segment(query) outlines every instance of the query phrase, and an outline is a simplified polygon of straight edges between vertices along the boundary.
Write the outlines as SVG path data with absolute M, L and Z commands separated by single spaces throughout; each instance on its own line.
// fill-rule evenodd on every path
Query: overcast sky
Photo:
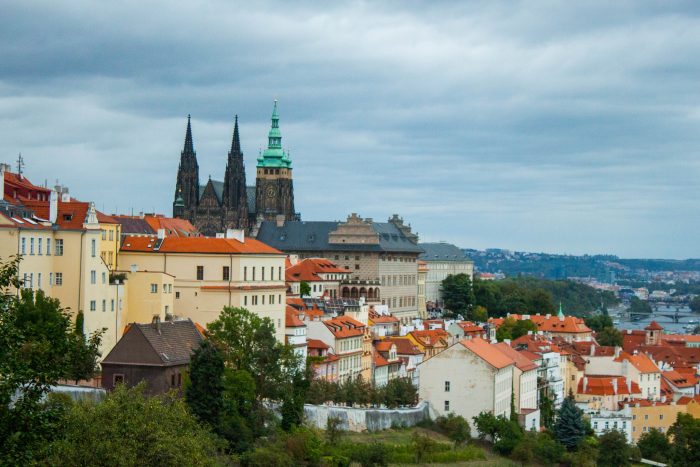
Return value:
M 176 173 L 188 112 L 191 116 L 201 178 L 223 179 L 234 114 L 238 114 L 249 184 L 253 184 L 255 159 L 266 138 L 273 99 L 279 99 L 283 143 L 293 159 L 296 207 L 304 220 L 339 220 L 352 212 L 381 221 L 398 212 L 427 241 L 446 240 L 470 249 L 491 247 L 563 253 L 611 253 L 626 257 L 700 257 L 700 9 L 695 2 L 433 2 L 279 2 L 184 2 L 0 1 L 0 159 L 12 163 L 21 151 L 26 162 L 25 174 L 36 183 L 61 181 L 81 200 L 93 200 L 105 213 L 155 211 L 171 215 Z

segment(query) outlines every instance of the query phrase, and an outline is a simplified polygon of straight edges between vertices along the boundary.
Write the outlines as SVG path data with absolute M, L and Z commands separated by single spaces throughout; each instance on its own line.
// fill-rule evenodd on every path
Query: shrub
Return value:
M 462 444 L 471 439 L 471 429 L 468 421 L 461 416 L 456 416 L 452 413 L 450 413 L 446 416 L 438 417 L 435 421 L 435 426 L 439 432 L 444 434 L 458 445 Z

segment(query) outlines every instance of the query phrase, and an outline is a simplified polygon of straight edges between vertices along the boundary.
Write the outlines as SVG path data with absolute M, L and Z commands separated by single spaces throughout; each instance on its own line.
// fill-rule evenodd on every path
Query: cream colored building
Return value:
M 176 317 L 189 318 L 203 326 L 217 319 L 224 307 L 242 307 L 271 320 L 274 325 L 277 339 L 283 343 L 285 339 L 285 254 L 251 238 L 244 238 L 242 231 L 230 231 L 226 238 L 188 237 L 125 237 L 119 255 L 119 263 L 122 268 L 134 272 L 154 272 L 172 276 L 174 293 L 172 313 Z
M 442 281 L 451 275 L 466 274 L 473 280 L 474 266 L 473 262 L 464 253 L 461 249 L 454 245 L 444 242 L 436 243 L 420 243 L 419 245 L 424 251 L 418 258 L 427 263 L 428 271 L 426 281 L 426 288 L 425 297 L 426 301 L 430 302 L 439 307 L 443 306 L 441 293 Z
M 355 379 L 362 374 L 363 345 L 366 328 L 364 324 L 348 316 L 340 316 L 328 320 L 318 321 L 314 320 L 306 321 L 308 338 L 320 340 L 331 348 L 332 353 L 338 357 L 338 376 L 339 380 Z
M 420 260 L 417 262 L 418 266 L 418 274 L 417 279 L 418 289 L 417 293 L 418 309 L 419 317 L 423 319 L 427 319 L 428 317 L 426 306 L 426 291 L 427 277 L 429 273 L 429 269 L 428 264 L 424 261 Z
M 511 412 L 511 402 L 513 383 L 513 372 L 514 362 L 497 349 L 495 345 L 489 343 L 480 338 L 476 338 L 469 340 L 462 340 L 440 353 L 424 361 L 419 365 L 420 373 L 419 398 L 429 403 L 432 418 L 450 413 L 461 416 L 470 421 L 481 412 L 489 412 L 497 416 L 502 415 L 508 419 Z M 472 432 L 476 434 L 473 423 Z

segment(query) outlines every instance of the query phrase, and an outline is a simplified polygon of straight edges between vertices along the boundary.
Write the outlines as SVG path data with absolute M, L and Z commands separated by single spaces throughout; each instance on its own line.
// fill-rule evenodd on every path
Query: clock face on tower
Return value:
M 273 186 L 269 186 L 266 190 L 266 196 L 269 198 L 274 198 L 275 196 L 275 189 Z

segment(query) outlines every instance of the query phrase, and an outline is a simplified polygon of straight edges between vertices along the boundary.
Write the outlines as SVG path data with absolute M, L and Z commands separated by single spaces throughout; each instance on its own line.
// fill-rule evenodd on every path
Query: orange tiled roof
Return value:
M 531 360 L 521 353 L 512 348 L 511 346 L 504 342 L 500 342 L 502 343 L 495 344 L 495 347 L 507 357 L 513 361 L 518 369 L 519 369 L 523 372 L 530 371 L 538 368 L 538 365 L 534 364 Z
M 147 215 L 143 218 L 151 227 L 156 232 L 160 229 L 164 229 L 166 236 L 184 237 L 197 236 L 200 234 L 195 227 L 186 219 L 174 218 L 170 218 L 158 215 L 159 216 Z
M 663 330 L 663 326 L 662 328 L 654 319 L 649 325 L 645 327 L 645 330 Z
M 313 282 L 324 281 L 318 274 L 341 274 L 345 275 L 349 274 L 347 270 L 338 267 L 328 259 L 322 258 L 307 258 L 287 268 L 285 274 L 287 282 L 301 282 L 299 281 Z
M 442 329 L 436 329 L 432 330 L 418 330 L 412 331 L 408 333 L 424 346 L 430 347 L 441 344 L 440 342 L 447 344 L 449 337 L 449 333 Z
M 676 405 L 686 405 L 693 401 L 698 404 L 700 404 L 700 395 L 696 395 L 692 397 L 688 396 L 684 396 L 680 397 L 676 403 L 678 404 Z
M 305 327 L 306 325 L 299 318 L 298 314 L 299 312 L 294 308 L 288 305 L 287 305 L 285 310 L 286 314 L 285 325 L 287 327 Z
M 614 361 L 620 362 L 624 360 L 628 361 L 641 373 L 656 373 L 661 371 L 654 362 L 644 353 L 630 354 L 626 352 L 621 352 L 619 357 Z
M 330 332 L 337 338 L 342 338 L 355 337 L 364 335 L 365 326 L 360 322 L 348 316 L 339 316 L 337 317 L 323 321 L 323 322 Z
M 396 346 L 398 355 L 418 355 L 423 354 L 413 343 L 410 339 L 403 337 L 389 337 L 385 339 L 391 342 Z
M 676 387 L 679 388 L 684 388 L 695 387 L 698 383 L 698 379 L 694 375 L 682 374 L 677 371 L 671 370 L 673 371 L 666 371 L 662 372 L 662 376 Z
M 328 349 L 331 347 L 319 339 L 314 339 L 310 338 L 308 339 L 307 340 L 307 345 L 308 349 Z
M 578 385 L 578 394 L 601 395 L 605 396 L 612 395 L 629 395 L 641 393 L 638 384 L 633 381 L 630 383 L 631 391 L 626 378 L 621 376 L 586 376 L 580 379 Z M 584 392 L 584 380 L 587 380 L 586 389 Z M 615 391 L 615 380 L 617 383 L 617 391 Z
M 385 341 L 379 341 L 374 344 L 374 345 L 377 350 L 377 351 L 384 352 L 388 352 L 390 351 L 393 344 L 392 342 L 388 340 L 383 340 Z
M 390 364 L 380 353 L 375 351 L 374 353 L 373 351 L 373 362 L 375 367 L 377 367 L 386 366 Z
M 160 242 L 152 237 L 146 237 L 126 236 L 122 243 L 121 250 L 127 252 L 170 253 L 226 254 L 244 254 L 248 253 L 259 254 L 281 254 L 283 253 L 255 239 L 247 238 L 242 242 L 232 238 L 185 237 L 167 237 Z
M 507 356 L 494 345 L 480 338 L 476 337 L 470 340 L 464 339 L 459 343 L 481 358 L 493 367 L 500 369 L 515 363 L 511 358 Z

